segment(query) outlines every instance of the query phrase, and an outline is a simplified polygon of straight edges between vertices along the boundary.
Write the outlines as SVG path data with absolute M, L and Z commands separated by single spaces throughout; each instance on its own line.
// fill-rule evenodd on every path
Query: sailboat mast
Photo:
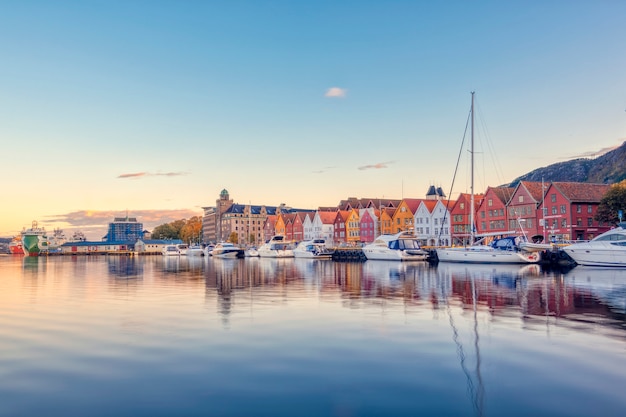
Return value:
M 471 137 L 470 154 L 471 162 L 470 169 L 471 173 L 470 192 L 470 244 L 473 244 L 474 240 L 474 96 L 475 92 L 471 91 Z

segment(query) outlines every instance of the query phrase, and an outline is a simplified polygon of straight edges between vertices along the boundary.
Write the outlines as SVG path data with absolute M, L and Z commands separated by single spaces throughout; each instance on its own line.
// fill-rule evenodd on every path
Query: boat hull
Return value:
M 376 247 L 364 247 L 363 252 L 367 260 L 401 261 L 426 261 L 429 256 L 427 252 L 422 250 L 416 251 L 395 250 L 386 248 Z
M 40 235 L 32 234 L 24 234 L 22 237 L 22 249 L 24 254 L 28 256 L 37 256 L 41 253 L 40 242 Z
M 523 253 L 519 251 L 495 250 L 488 250 L 468 248 L 445 248 L 445 249 L 436 249 L 438 262 L 484 263 L 522 264 L 537 263 L 540 261 L 540 254 L 536 252 L 530 253 Z
M 564 247 L 563 249 L 577 264 L 587 266 L 612 267 L 617 267 L 626 268 L 626 247 L 622 246 L 614 246 L 607 242 L 595 242 L 593 243 L 580 243 Z
M 243 257 L 243 250 L 233 250 L 225 251 L 213 250 L 212 256 L 215 258 L 234 258 Z
M 268 250 L 258 249 L 259 257 L 268 258 L 294 258 L 294 251 L 290 249 L 281 250 L 277 250 L 271 249 Z

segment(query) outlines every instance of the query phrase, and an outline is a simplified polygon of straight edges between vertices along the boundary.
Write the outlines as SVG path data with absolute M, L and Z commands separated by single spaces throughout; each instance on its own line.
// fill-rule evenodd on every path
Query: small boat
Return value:
M 180 256 L 181 255 L 187 255 L 187 250 L 188 252 L 189 245 L 182 243 L 184 244 L 177 244 L 177 248 L 178 248 Z
M 564 247 L 563 249 L 577 264 L 587 266 L 616 267 L 626 267 L 626 222 L 622 222 L 617 227 L 606 232 L 589 241 L 585 242 L 575 243 Z
M 250 247 L 244 251 L 245 255 L 245 257 L 259 257 L 259 253 L 256 247 Z
M 362 249 L 365 256 L 368 260 L 382 260 L 405 261 L 423 261 L 427 260 L 429 256 L 428 252 L 422 249 L 416 236 L 410 232 L 405 231 L 390 235 L 381 235 L 373 242 L 363 247 Z
M 187 250 L 187 256 L 204 256 L 204 252 L 202 246 L 198 245 L 191 245 Z
M 162 250 L 162 255 L 165 256 L 178 256 L 180 255 L 180 251 L 178 247 L 178 245 L 173 244 L 171 245 L 166 245 Z
M 223 242 L 216 244 L 212 252 L 212 256 L 216 258 L 239 258 L 244 256 L 244 250 L 236 246 L 232 243 L 228 242 Z
M 287 241 L 284 236 L 278 235 L 274 236 L 259 248 L 258 251 L 260 257 L 275 258 L 294 258 L 294 247 L 293 242 Z
M 207 244 L 203 250 L 203 252 L 205 257 L 209 257 L 212 256 L 212 253 L 215 247 L 215 245 L 213 244 Z
M 303 241 L 299 243 L 293 251 L 294 257 L 298 258 L 317 259 L 331 259 L 334 251 L 327 246 L 325 239 L 312 239 L 314 240 Z

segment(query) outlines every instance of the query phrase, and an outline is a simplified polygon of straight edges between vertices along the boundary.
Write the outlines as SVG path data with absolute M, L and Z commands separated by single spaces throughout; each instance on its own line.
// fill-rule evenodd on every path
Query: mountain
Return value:
M 568 182 L 575 182 L 598 183 L 610 184 L 619 182 L 626 179 L 626 141 L 620 147 L 606 153 L 594 159 L 582 158 L 572 160 L 553 164 L 546 167 L 539 168 L 515 179 L 509 186 L 514 187 L 521 181 Z

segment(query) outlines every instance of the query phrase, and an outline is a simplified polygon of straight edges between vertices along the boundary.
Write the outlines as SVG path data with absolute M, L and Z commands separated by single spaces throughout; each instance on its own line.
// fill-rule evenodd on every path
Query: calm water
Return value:
M 1 256 L 0 265 L 0 416 L 432 416 L 624 416 L 626 412 L 626 271 L 577 267 L 566 273 L 541 271 L 538 266 L 484 266 L 405 264 L 370 261 L 362 264 L 325 261 L 253 259 L 234 260 L 149 257 L 73 257 L 29 258 Z

